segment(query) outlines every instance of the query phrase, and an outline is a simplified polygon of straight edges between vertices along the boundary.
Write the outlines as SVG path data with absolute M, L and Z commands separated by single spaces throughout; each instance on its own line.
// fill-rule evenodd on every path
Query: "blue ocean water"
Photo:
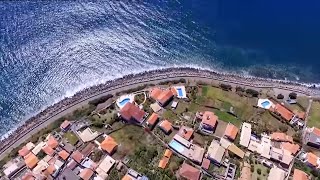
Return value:
M 320 72 L 319 67 L 320 28 L 319 13 L 320 1 L 312 0 L 307 2 L 297 1 L 256 1 L 252 0 L 244 1 L 214 0 L 164 1 L 106 1 L 102 2 L 48 1 L 35 2 L 25 1 L 0 1 L 0 136 L 4 134 L 47 106 L 86 87 L 120 77 L 124 75 L 159 68 L 177 66 L 186 66 L 208 68 L 215 70 L 280 79 L 298 80 L 302 82 L 308 82 L 319 83 Z

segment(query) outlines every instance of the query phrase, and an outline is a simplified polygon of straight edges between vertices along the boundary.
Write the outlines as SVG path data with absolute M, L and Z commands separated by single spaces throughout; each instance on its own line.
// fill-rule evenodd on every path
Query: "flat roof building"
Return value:
M 243 123 L 241 129 L 240 141 L 240 145 L 245 146 L 243 147 L 248 147 L 249 145 L 249 144 L 251 137 L 251 124 L 247 123 Z
M 232 143 L 228 148 L 228 150 L 236 155 L 241 158 L 243 158 L 245 154 L 243 151 L 234 144 Z
M 81 132 L 77 132 L 80 138 L 83 142 L 87 142 L 92 141 L 99 136 L 99 133 L 95 131 L 94 133 L 89 127 L 87 128 Z
M 207 111 L 206 110 L 203 114 L 201 124 L 200 122 L 200 127 L 202 131 L 209 133 L 213 133 L 215 130 L 218 120 L 218 116 L 216 116 L 213 112 Z
M 189 141 L 193 135 L 194 130 L 192 128 L 185 126 L 181 126 L 178 132 L 178 135 Z
M 220 146 L 219 142 L 218 142 L 214 140 L 213 140 L 208 148 L 208 150 L 206 156 L 208 159 L 217 164 L 220 164 L 221 163 L 224 156 L 225 150 L 222 146 Z
M 272 167 L 268 176 L 268 180 L 284 180 L 286 176 L 285 170 L 284 172 L 282 169 L 275 167 L 273 167 L 273 169 Z
M 105 179 L 107 177 L 104 177 L 105 175 L 109 173 L 110 170 L 114 165 L 116 161 L 110 156 L 107 155 L 102 161 L 99 165 L 97 169 L 96 170 L 99 176 Z
M 305 140 L 307 144 L 308 145 L 316 148 L 320 148 L 320 129 L 316 128 L 317 127 L 313 127 L 311 128 L 307 128 L 306 131 L 305 136 Z

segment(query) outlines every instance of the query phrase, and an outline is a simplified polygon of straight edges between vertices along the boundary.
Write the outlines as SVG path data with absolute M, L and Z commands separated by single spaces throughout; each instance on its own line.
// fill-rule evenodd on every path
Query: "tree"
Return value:
M 228 91 L 232 90 L 232 86 L 228 84 L 220 84 L 221 89 Z
M 257 172 L 260 176 L 261 174 L 261 169 L 259 168 L 258 167 Z
M 247 88 L 246 93 L 251 95 L 253 97 L 258 97 L 259 93 L 258 91 L 252 89 L 248 89 Z
M 277 99 L 284 99 L 284 95 L 280 94 L 278 94 L 277 97 Z
M 293 92 L 289 94 L 289 98 L 292 99 L 296 99 L 297 98 L 297 94 Z
M 254 172 L 255 171 L 254 166 L 255 165 L 251 165 L 251 172 Z
M 280 125 L 279 130 L 284 133 L 286 133 L 288 131 L 288 127 L 285 125 Z
M 236 88 L 236 92 L 245 92 L 245 88 L 243 87 L 237 86 Z

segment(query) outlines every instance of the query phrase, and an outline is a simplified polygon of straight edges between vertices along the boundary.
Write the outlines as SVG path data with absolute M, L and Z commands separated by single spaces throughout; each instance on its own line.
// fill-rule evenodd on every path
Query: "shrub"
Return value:
M 237 86 L 236 88 L 236 92 L 245 92 L 245 88 L 243 87 Z
M 297 94 L 293 92 L 289 94 L 289 98 L 292 99 L 296 99 L 297 98 Z
M 253 97 L 258 97 L 259 93 L 258 91 L 252 89 L 248 89 L 247 88 L 246 93 L 251 95 Z
M 259 168 L 258 167 L 257 172 L 260 176 L 261 174 L 261 169 Z
M 232 86 L 228 84 L 220 84 L 221 89 L 228 91 L 232 90 Z
M 279 130 L 284 133 L 286 133 L 288 131 L 288 127 L 285 125 L 280 125 Z
M 277 99 L 284 99 L 284 95 L 280 94 L 278 94 L 277 97 Z
M 254 170 L 254 165 L 251 165 L 251 172 L 254 172 L 255 168 Z
M 106 95 L 101 97 L 93 100 L 88 102 L 90 103 L 88 104 L 91 104 L 95 106 L 97 106 L 99 104 L 104 102 L 113 97 L 113 95 L 112 94 L 108 94 Z

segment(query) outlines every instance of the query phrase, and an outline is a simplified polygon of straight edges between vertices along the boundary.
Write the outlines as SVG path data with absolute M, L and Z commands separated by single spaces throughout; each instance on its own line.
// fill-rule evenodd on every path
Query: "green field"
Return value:
M 70 144 L 75 145 L 78 141 L 79 140 L 76 135 L 72 132 L 68 131 L 70 132 L 67 132 L 63 135 L 65 139 L 66 138 L 69 142 Z
M 312 126 L 319 128 L 320 128 L 320 102 L 318 101 L 313 101 L 309 115 L 309 116 L 307 124 L 310 127 L 314 127 Z

